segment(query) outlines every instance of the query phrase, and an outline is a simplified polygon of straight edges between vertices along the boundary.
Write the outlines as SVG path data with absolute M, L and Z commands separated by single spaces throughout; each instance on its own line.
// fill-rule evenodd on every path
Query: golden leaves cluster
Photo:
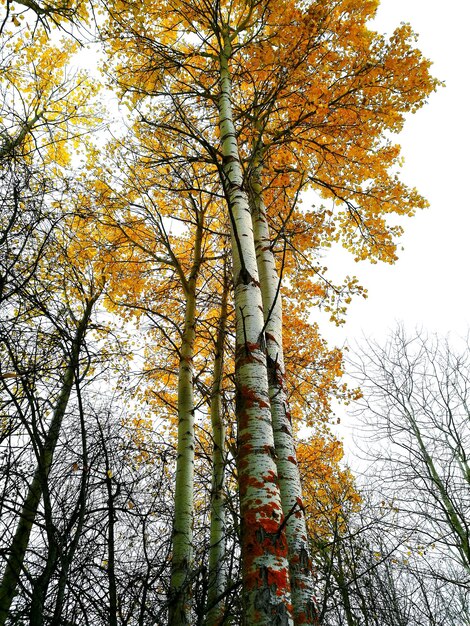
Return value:
M 219 66 L 221 54 L 228 54 L 232 80 L 232 103 L 247 189 L 252 171 L 260 166 L 262 191 L 273 239 L 272 246 L 286 285 L 285 349 L 293 417 L 311 424 L 328 418 L 332 394 L 346 399 L 352 396 L 338 381 L 342 372 L 340 351 L 329 350 L 316 328 L 308 324 L 308 311 L 315 303 L 324 307 L 336 323 L 341 322 L 352 297 L 366 293 L 353 276 L 332 282 L 318 260 L 321 249 L 340 242 L 360 260 L 394 262 L 401 228 L 390 224 L 390 215 L 411 215 L 427 203 L 417 192 L 399 180 L 400 149 L 389 137 L 400 131 L 407 115 L 417 110 L 439 83 L 429 75 L 430 64 L 415 46 L 415 36 L 408 25 L 400 26 L 388 40 L 369 28 L 368 23 L 377 9 L 377 0 L 319 0 L 305 3 L 286 0 L 208 2 L 180 0 L 137 3 L 113 0 L 105 29 L 107 52 L 106 71 L 114 76 L 122 101 L 128 105 L 132 121 L 131 150 L 123 149 L 117 172 L 103 185 L 103 172 L 97 171 L 94 193 L 101 212 L 100 227 L 109 249 L 109 306 L 149 325 L 145 368 L 152 383 L 145 394 L 155 410 L 175 416 L 178 335 L 200 212 L 204 212 L 203 265 L 199 279 L 195 379 L 207 391 L 217 307 L 222 283 L 220 258 L 228 230 L 224 214 L 224 191 L 217 176 L 221 160 L 218 126 Z M 304 208 L 298 195 L 309 189 L 324 197 L 327 207 Z
M 353 475 L 349 469 L 341 467 L 340 463 L 344 453 L 342 445 L 337 439 L 314 435 L 307 440 L 299 443 L 297 451 L 298 461 L 302 479 L 308 531 L 311 539 L 317 545 L 327 544 L 346 528 L 349 515 L 360 508 L 361 498 L 355 487 Z

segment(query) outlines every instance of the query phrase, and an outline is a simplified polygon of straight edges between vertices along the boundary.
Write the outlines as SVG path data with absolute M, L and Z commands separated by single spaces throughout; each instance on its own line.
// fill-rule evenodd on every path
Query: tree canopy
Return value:
M 438 85 L 409 25 L 400 25 L 389 39 L 369 28 L 377 0 L 179 0 L 143 2 L 112 0 L 108 2 L 2 2 L 0 77 L 2 104 L 0 136 L 1 184 L 0 323 L 2 434 L 3 576 L 0 589 L 0 623 L 63 624 L 317 624 L 325 622 L 329 597 L 328 580 L 318 583 L 318 571 L 337 556 L 324 546 L 347 535 L 363 501 L 349 471 L 339 466 L 343 450 L 330 431 L 334 401 L 350 402 L 361 394 L 342 382 L 343 354 L 323 339 L 319 325 L 311 322 L 312 307 L 323 308 L 335 324 L 343 323 L 351 299 L 366 293 L 355 277 L 331 277 L 320 259 L 324 249 L 341 244 L 357 258 L 394 263 L 400 230 L 390 216 L 411 215 L 427 203 L 399 179 L 400 150 L 393 137 Z M 101 79 L 73 69 L 86 46 L 97 56 Z M 342 566 L 332 570 L 344 603 L 347 599 Z M 306 192 L 314 190 L 320 202 L 309 207 Z

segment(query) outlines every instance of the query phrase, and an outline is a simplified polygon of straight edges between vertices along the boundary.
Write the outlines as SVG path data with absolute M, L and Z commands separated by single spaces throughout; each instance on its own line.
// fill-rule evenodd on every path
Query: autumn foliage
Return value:
M 17 584 L 27 577 L 34 614 L 60 615 L 78 546 L 86 534 L 87 498 L 101 498 L 107 549 L 101 568 L 107 593 L 109 623 L 230 624 L 318 624 L 312 550 L 362 504 L 350 472 L 341 467 L 342 447 L 330 432 L 334 401 L 351 401 L 360 394 L 342 383 L 343 354 L 323 339 L 319 325 L 311 322 L 312 307 L 320 307 L 335 324 L 343 323 L 351 298 L 367 294 L 354 276 L 331 277 L 321 261 L 322 250 L 339 244 L 359 260 L 394 262 L 401 228 L 393 225 L 389 215 L 412 215 L 427 202 L 399 179 L 400 149 L 391 138 L 402 129 L 406 116 L 420 108 L 437 85 L 408 25 L 401 25 L 388 40 L 368 27 L 379 3 L 374 0 L 226 0 L 214 2 L 176 0 L 38 3 L 2 3 L 0 78 L 2 105 L 0 148 L 2 179 L 2 332 L 0 348 L 8 366 L 0 375 L 7 401 L 33 407 L 36 401 L 9 340 L 15 335 L 31 350 L 31 327 L 47 327 L 52 374 L 43 373 L 42 387 L 55 380 L 48 403 L 53 409 L 38 412 L 40 427 L 29 429 L 26 409 L 20 430 L 34 471 L 17 490 L 30 498 L 28 536 L 21 530 L 26 508 L 17 502 L 7 515 L 19 530 L 9 536 L 8 561 L 0 596 L 0 625 L 27 609 L 24 600 L 14 600 Z M 81 460 L 72 462 L 73 476 L 82 468 L 76 508 L 63 528 L 78 528 L 74 546 L 54 544 L 55 508 L 64 505 L 53 487 L 63 445 L 72 446 L 65 429 L 72 414 L 80 415 Z M 127 540 L 119 526 L 122 512 L 139 527 L 144 543 L 142 598 L 130 601 L 119 586 L 118 544 Z M 145 514 L 142 494 L 126 483 L 130 474 L 144 483 L 159 475 L 161 493 L 171 493 L 172 522 L 151 507 Z M 101 77 L 91 80 L 83 70 L 72 71 L 83 42 L 99 53 Z M 157 568 L 150 558 L 147 526 L 165 535 L 168 548 Z M 94 421 L 84 406 L 102 393 L 125 414 L 113 422 L 111 409 L 97 410 Z M 30 577 L 27 563 L 35 540 L 45 545 Z M 138 606 L 139 618 L 127 622 L 122 615 Z M 102 452 L 89 461 L 87 439 Z M 102 469 L 98 483 L 89 480 L 94 464 Z M 119 444 L 113 449 L 105 433 L 118 433 Z M 44 532 L 29 534 L 44 514 Z M 158 610 L 146 601 L 150 586 Z M 114 457 L 122 464 L 119 475 L 112 467 Z M 11 437 L 7 419 L 1 431 Z

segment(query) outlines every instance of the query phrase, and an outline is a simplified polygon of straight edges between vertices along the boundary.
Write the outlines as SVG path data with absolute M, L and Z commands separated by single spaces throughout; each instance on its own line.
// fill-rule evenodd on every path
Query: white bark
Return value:
M 286 531 L 288 547 L 291 588 L 295 624 L 307 624 L 312 626 L 317 623 L 317 615 L 314 598 L 314 577 L 308 542 L 307 529 L 302 497 L 302 489 L 296 455 L 295 442 L 285 384 L 285 371 L 283 354 L 281 279 L 277 270 L 274 255 L 271 248 L 271 241 L 260 181 L 260 167 L 258 165 L 251 180 L 252 218 L 264 312 L 269 391 L 277 465 L 283 512 L 286 519 Z
M 180 350 L 178 381 L 178 436 L 175 487 L 175 507 L 173 525 L 172 561 L 169 601 L 169 626 L 181 626 L 190 623 L 190 589 L 192 570 L 193 540 L 194 490 L 194 452 L 195 446 L 194 423 L 193 359 L 195 335 L 196 301 L 196 286 L 201 261 L 202 233 L 202 225 L 199 221 L 195 242 L 195 246 L 191 274 L 188 281 L 181 276 L 186 298 L 185 316 L 182 342 Z
M 225 560 L 226 544 L 224 486 L 225 458 L 224 450 L 225 444 L 225 430 L 222 412 L 222 383 L 224 364 L 224 350 L 227 316 L 228 280 L 224 279 L 222 299 L 215 349 L 213 380 L 210 409 L 213 443 L 213 452 L 212 456 L 213 468 L 211 501 L 210 545 L 209 562 L 208 589 L 206 626 L 217 626 L 223 616 L 225 603 L 221 598 L 226 588 L 227 576 Z
M 231 106 L 231 79 L 228 63 L 231 53 L 228 31 L 224 40 L 224 48 L 220 54 L 220 86 L 219 109 L 224 181 L 230 215 L 231 225 L 236 316 L 236 366 L 238 441 L 238 473 L 242 529 L 241 535 L 242 569 L 246 625 L 292 624 L 287 550 L 275 459 L 263 332 L 264 321 L 261 292 L 259 282 L 254 241 L 248 197 L 243 188 L 243 179 Z

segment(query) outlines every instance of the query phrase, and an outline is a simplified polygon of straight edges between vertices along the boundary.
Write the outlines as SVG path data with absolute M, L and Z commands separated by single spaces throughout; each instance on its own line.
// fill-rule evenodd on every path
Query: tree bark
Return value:
M 201 214 L 198 220 L 193 259 L 190 275 L 187 281 L 181 276 L 186 299 L 184 326 L 179 361 L 178 384 L 178 435 L 175 489 L 175 507 L 173 527 L 171 578 L 169 597 L 169 626 L 181 626 L 190 623 L 190 586 L 192 574 L 193 535 L 194 461 L 195 438 L 194 433 L 193 357 L 194 351 L 196 313 L 196 287 L 202 256 L 203 223 Z
M 295 624 L 306 624 L 313 626 L 319 622 L 314 597 L 314 576 L 308 541 L 306 520 L 292 424 L 286 390 L 282 335 L 282 312 L 281 279 L 276 267 L 275 259 L 271 247 L 271 241 L 265 206 L 262 199 L 262 191 L 260 177 L 261 167 L 259 164 L 254 170 L 250 182 L 253 228 L 263 304 L 265 329 L 270 404 L 271 410 L 276 458 L 283 512 L 286 520 L 286 532 L 288 547 L 291 590 Z
M 243 178 L 232 111 L 229 60 L 232 52 L 228 26 L 222 34 L 224 44 L 219 56 L 220 69 L 219 119 L 221 141 L 223 180 L 228 206 L 231 227 L 236 325 L 235 375 L 237 399 L 238 453 L 237 463 L 241 514 L 241 549 L 245 623 L 251 625 L 292 624 L 292 615 L 287 548 L 275 458 L 267 375 L 265 345 L 263 334 L 264 321 L 262 300 L 248 197 L 243 187 Z
M 70 536 L 73 526 L 75 529 L 70 545 L 66 553 L 61 556 L 61 568 L 57 584 L 57 590 L 53 617 L 51 618 L 50 626 L 61 626 L 61 622 L 65 598 L 66 584 L 68 580 L 69 571 L 79 544 L 80 539 L 84 528 L 85 516 L 87 505 L 87 491 L 89 472 L 89 463 L 87 439 L 85 419 L 85 411 L 83 406 L 79 382 L 77 379 L 76 384 L 76 389 L 80 419 L 82 450 L 82 471 L 80 491 L 75 511 L 70 520 L 67 528 L 66 535 Z
M 226 531 L 225 526 L 224 480 L 225 468 L 225 427 L 222 414 L 222 384 L 224 361 L 224 349 L 227 320 L 228 283 L 225 264 L 220 316 L 217 331 L 215 350 L 213 381 L 211 395 L 210 412 L 213 442 L 212 467 L 211 514 L 210 525 L 210 540 L 207 607 L 206 626 L 216 626 L 221 623 L 224 612 L 224 602 L 220 599 L 226 589 L 226 567 L 224 562 L 226 547 L 225 535 Z

